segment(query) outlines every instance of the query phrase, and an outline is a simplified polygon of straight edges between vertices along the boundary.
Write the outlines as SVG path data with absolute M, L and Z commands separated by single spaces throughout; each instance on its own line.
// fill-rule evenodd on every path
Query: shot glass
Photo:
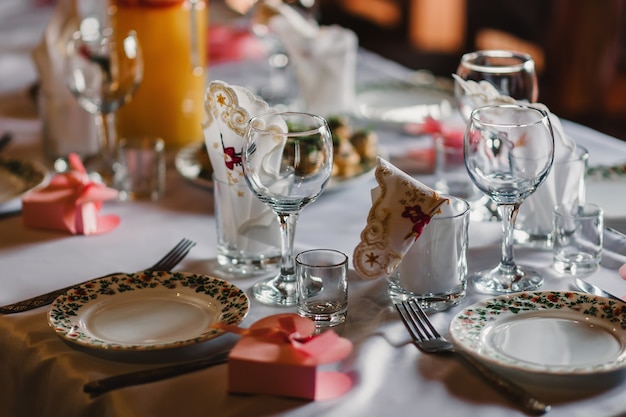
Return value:
M 434 215 L 424 228 L 422 233 L 405 255 L 394 273 L 388 279 L 388 294 L 394 303 L 400 302 L 412 299 L 418 302 L 426 312 L 443 311 L 459 303 L 466 295 L 468 266 L 467 261 L 469 219 L 470 209 L 468 202 L 457 197 L 447 196 L 451 202 L 441 206 L 441 213 Z
M 221 270 L 238 275 L 257 275 L 274 270 L 280 265 L 281 253 L 280 228 L 277 218 L 270 208 L 255 197 L 245 181 L 231 183 L 219 180 L 213 176 L 214 208 L 217 236 L 217 260 Z
M 147 200 L 158 201 L 165 193 L 165 176 L 166 172 L 164 142 L 161 138 L 147 137 L 140 138 L 124 138 L 120 140 L 117 149 L 117 159 L 115 163 L 115 171 L 114 180 L 115 186 L 119 191 L 119 197 L 123 200 Z
M 441 193 L 447 194 L 466 199 L 471 199 L 476 193 L 476 189 L 469 176 L 464 161 L 464 151 L 462 146 L 455 146 L 447 144 L 439 138 L 435 143 L 436 155 L 435 171 L 436 181 L 434 185 L 435 189 Z
M 588 274 L 596 271 L 601 261 L 603 242 L 603 210 L 595 204 L 588 203 L 572 207 L 560 205 L 554 209 L 554 222 L 553 267 L 557 272 L 575 275 Z
M 295 258 L 297 283 L 297 311 L 299 315 L 312 319 L 318 328 L 325 328 L 335 326 L 345 322 L 347 314 L 348 300 L 348 286 L 347 282 L 348 258 L 344 253 L 330 249 L 315 249 L 299 253 Z

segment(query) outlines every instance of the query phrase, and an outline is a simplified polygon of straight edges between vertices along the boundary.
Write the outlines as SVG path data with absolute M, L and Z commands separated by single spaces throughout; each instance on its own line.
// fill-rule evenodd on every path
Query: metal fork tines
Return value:
M 505 377 L 497 373 L 463 350 L 455 348 L 453 344 L 440 335 L 422 309 L 414 299 L 395 304 L 396 309 L 409 332 L 417 348 L 424 353 L 454 353 L 488 382 L 493 387 L 528 413 L 535 415 L 541 415 L 549 411 L 551 407 L 535 398 L 523 388 Z
M 196 242 L 183 238 L 175 247 L 170 250 L 167 254 L 151 267 L 146 270 L 153 271 L 168 271 L 175 267 L 188 253 L 196 244 Z

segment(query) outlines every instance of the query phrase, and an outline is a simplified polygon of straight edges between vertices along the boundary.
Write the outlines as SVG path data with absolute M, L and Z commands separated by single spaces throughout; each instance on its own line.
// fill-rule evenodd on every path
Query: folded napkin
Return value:
M 320 366 L 334 363 L 342 360 L 348 356 L 354 347 L 349 340 L 339 337 L 332 329 L 316 335 L 314 321 L 292 313 L 269 316 L 256 322 L 248 329 L 219 323 L 214 326 L 223 330 L 236 333 L 242 336 L 230 352 L 228 360 L 228 388 L 229 392 L 275 395 L 318 400 L 331 399 L 342 395 L 352 387 L 352 381 L 349 376 L 340 372 L 321 370 Z
M 313 22 L 309 22 L 294 11 L 288 14 L 289 6 L 283 4 L 277 15 L 271 18 L 269 25 L 284 46 L 289 56 L 293 60 L 296 72 L 296 77 L 305 107 L 308 112 L 322 115 L 341 114 L 353 111 L 355 99 L 355 85 L 358 38 L 353 31 L 336 25 L 319 27 Z
M 29 227 L 67 231 L 73 234 L 79 234 L 88 235 L 105 233 L 114 229 L 119 225 L 120 219 L 117 215 L 99 216 L 99 212 L 105 200 L 117 198 L 119 191 L 107 187 L 103 184 L 92 181 L 89 177 L 79 157 L 75 154 L 69 154 L 70 170 L 60 174 L 56 174 L 44 188 L 33 190 L 22 197 L 22 217 L 24 225 Z
M 423 229 L 430 221 L 431 217 L 439 211 L 442 204 L 449 203 L 449 199 L 442 197 L 436 192 L 397 168 L 382 158 L 378 156 L 375 174 L 378 186 L 372 190 L 372 206 L 369 212 L 366 226 L 361 234 L 361 241 L 354 250 L 353 263 L 356 271 L 364 278 L 371 279 L 390 276 L 421 233 Z
M 280 232 L 275 215 L 271 209 L 250 192 L 242 192 L 238 185 L 245 184 L 241 157 L 244 137 L 250 118 L 261 113 L 266 113 L 272 110 L 267 103 L 257 97 L 248 90 L 240 86 L 231 86 L 222 81 L 217 80 L 209 83 L 205 98 L 206 119 L 203 128 L 206 147 L 213 170 L 214 179 L 230 186 L 230 207 L 226 207 L 221 210 L 224 234 L 229 242 L 236 242 L 238 250 L 250 253 L 266 249 L 269 242 L 280 242 Z M 267 165 L 267 174 L 271 175 L 277 172 L 280 161 L 269 161 Z M 258 148 L 258 152 L 270 153 L 268 149 Z
M 66 44 L 71 34 L 79 28 L 80 19 L 75 0 L 59 0 L 55 9 L 49 20 L 41 41 L 32 51 L 32 57 L 39 76 L 39 109 L 42 121 L 44 148 L 47 157 L 53 160 L 60 157 L 66 158 L 69 153 L 74 152 L 78 153 L 82 156 L 96 154 L 99 150 L 94 117 L 79 106 L 78 102 L 66 86 L 64 73 Z
M 579 158 L 577 146 L 574 140 L 565 133 L 559 118 L 548 109 L 543 103 L 529 103 L 523 99 L 519 101 L 505 95 L 501 95 L 493 85 L 485 81 L 477 82 L 469 80 L 464 80 L 453 73 L 454 80 L 465 92 L 475 107 L 491 104 L 526 104 L 546 112 L 549 116 L 553 129 L 555 142 L 554 163 L 551 171 L 545 181 L 531 196 L 526 199 L 520 208 L 519 219 L 524 230 L 545 234 L 552 230 L 553 214 L 553 207 L 558 204 L 573 205 L 584 202 L 584 183 L 586 171 L 586 163 L 575 163 Z

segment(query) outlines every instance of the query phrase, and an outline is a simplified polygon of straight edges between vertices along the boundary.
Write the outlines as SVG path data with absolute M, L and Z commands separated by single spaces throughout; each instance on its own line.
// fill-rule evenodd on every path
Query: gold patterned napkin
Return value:
M 354 268 L 363 278 L 370 279 L 390 276 L 428 223 L 431 217 L 439 211 L 442 204 L 449 203 L 449 199 L 441 196 L 436 192 L 410 176 L 382 158 L 378 156 L 375 176 L 378 186 L 372 190 L 372 206 L 369 212 L 366 225 L 361 234 L 361 241 L 354 250 L 353 259 Z

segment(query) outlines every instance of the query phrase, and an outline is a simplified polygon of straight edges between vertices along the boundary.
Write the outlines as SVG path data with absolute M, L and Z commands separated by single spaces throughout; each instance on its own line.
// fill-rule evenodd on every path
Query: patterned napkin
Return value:
M 246 185 L 242 165 L 242 155 L 244 135 L 250 118 L 261 113 L 266 113 L 272 110 L 268 104 L 243 87 L 229 85 L 222 81 L 211 81 L 208 87 L 205 98 L 206 120 L 203 127 L 206 146 L 213 170 L 214 179 L 230 187 L 230 207 L 222 209 L 222 220 L 225 235 L 230 236 L 229 242 L 238 242 L 238 249 L 245 251 L 254 251 L 257 246 L 265 247 L 268 242 L 279 242 L 279 231 L 275 213 L 244 186 L 244 192 L 238 185 Z M 268 166 L 266 170 L 270 173 L 277 171 L 277 166 Z M 269 153 L 268 149 L 258 148 L 258 152 Z
M 371 279 L 390 276 L 428 223 L 433 215 L 439 211 L 442 204 L 449 203 L 449 199 L 445 198 L 383 159 L 378 156 L 375 174 L 378 186 L 372 190 L 372 206 L 368 215 L 366 226 L 361 234 L 361 241 L 355 249 L 353 256 L 354 269 L 364 278 Z

